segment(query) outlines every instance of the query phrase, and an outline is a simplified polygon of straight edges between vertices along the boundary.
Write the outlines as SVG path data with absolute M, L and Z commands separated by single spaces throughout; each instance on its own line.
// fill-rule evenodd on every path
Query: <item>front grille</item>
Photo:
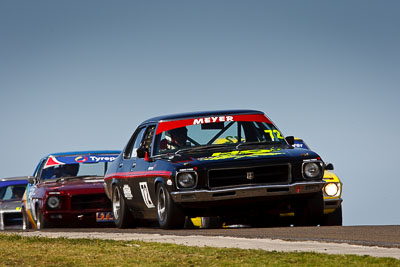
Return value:
M 8 226 L 15 225 L 22 225 L 22 213 L 4 213 L 3 215 L 3 219 L 4 225 Z
M 103 208 L 107 209 L 111 209 L 111 203 L 110 201 L 105 194 L 90 194 L 88 195 L 80 195 L 72 196 L 71 199 L 71 209 L 74 210 L 99 209 Z
M 228 169 L 221 169 L 209 170 L 208 174 L 209 180 L 209 187 L 212 188 L 226 187 L 241 186 L 258 184 L 287 184 L 291 181 L 290 168 L 290 164 L 283 164 L 281 165 L 271 165 L 255 167 Z

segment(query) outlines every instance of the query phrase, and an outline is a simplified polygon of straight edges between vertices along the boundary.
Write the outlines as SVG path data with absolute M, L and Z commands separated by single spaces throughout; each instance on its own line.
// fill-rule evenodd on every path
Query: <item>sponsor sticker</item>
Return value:
M 159 134 L 165 131 L 171 130 L 177 128 L 183 127 L 191 125 L 197 125 L 202 124 L 227 122 L 238 121 L 249 121 L 260 122 L 273 123 L 263 114 L 250 114 L 246 115 L 224 115 L 204 117 L 200 117 L 196 118 L 179 120 L 169 121 L 161 121 L 157 128 L 156 134 Z
M 66 164 L 87 163 L 109 162 L 110 162 L 114 161 L 117 157 L 117 155 L 81 155 L 79 156 L 56 156 L 58 157 L 51 156 L 48 158 L 44 168 L 48 168 L 54 166 Z
M 111 212 L 96 212 L 96 222 L 113 222 L 114 220 L 113 213 Z
M 125 184 L 123 187 L 123 192 L 125 196 L 128 200 L 130 200 L 134 197 L 133 196 L 131 192 L 131 187 L 130 189 L 129 185 Z

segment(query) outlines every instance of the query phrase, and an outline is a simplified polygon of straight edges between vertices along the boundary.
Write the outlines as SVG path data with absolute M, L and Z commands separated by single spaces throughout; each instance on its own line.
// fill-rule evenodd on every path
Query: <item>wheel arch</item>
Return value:
M 166 185 L 166 183 L 164 179 L 165 178 L 160 177 L 156 177 L 154 181 L 154 193 L 156 196 L 157 187 L 159 183 Z

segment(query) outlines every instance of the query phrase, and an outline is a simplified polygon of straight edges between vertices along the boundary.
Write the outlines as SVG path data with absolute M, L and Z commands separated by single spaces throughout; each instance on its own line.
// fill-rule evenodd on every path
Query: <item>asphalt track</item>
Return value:
M 39 231 L 33 230 L 23 231 L 7 230 L 3 233 L 16 233 L 27 236 L 63 237 L 74 238 L 93 238 L 123 240 L 139 240 L 152 242 L 173 243 L 192 246 L 232 247 L 248 249 L 261 249 L 269 251 L 299 251 L 338 254 L 368 255 L 376 257 L 391 257 L 400 259 L 400 224 L 391 226 L 342 226 L 320 227 L 290 227 L 268 228 L 238 228 L 216 229 L 197 229 L 163 230 L 156 228 L 139 228 L 127 229 L 105 228 L 62 228 L 46 229 Z

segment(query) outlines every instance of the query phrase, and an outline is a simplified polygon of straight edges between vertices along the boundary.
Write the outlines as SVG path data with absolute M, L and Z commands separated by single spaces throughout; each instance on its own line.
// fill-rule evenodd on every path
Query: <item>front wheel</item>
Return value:
M 159 224 L 162 229 L 181 228 L 184 226 L 185 220 L 185 216 L 181 208 L 176 205 L 171 198 L 164 184 L 160 183 L 157 186 L 156 194 L 157 198 L 157 215 Z
M 36 228 L 39 230 L 43 229 L 48 228 L 50 227 L 50 223 L 45 219 L 40 209 L 37 206 L 36 211 Z
M 114 218 L 114 221 L 117 228 L 127 228 L 133 226 L 134 220 L 132 213 L 130 211 L 127 206 L 124 198 L 118 186 L 114 184 L 112 194 L 112 206 Z

